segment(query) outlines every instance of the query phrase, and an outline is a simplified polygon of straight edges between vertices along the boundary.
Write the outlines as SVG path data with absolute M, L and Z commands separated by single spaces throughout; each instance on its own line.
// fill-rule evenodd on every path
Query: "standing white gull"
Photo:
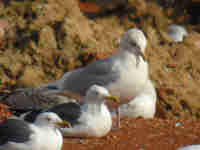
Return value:
M 63 121 L 54 113 L 45 112 L 47 113 L 42 113 L 38 115 L 34 123 L 35 124 L 31 124 L 21 120 L 13 119 L 9 119 L 0 124 L 0 150 L 53 150 L 61 150 L 63 141 L 63 138 L 58 128 L 59 127 L 65 125 L 63 126 L 68 126 L 69 124 L 68 123 Z
M 106 59 L 96 61 L 83 68 L 77 69 L 71 72 L 65 73 L 63 77 L 55 82 L 49 83 L 40 86 L 49 88 L 49 93 L 54 92 L 65 90 L 72 91 L 73 93 L 77 93 L 81 95 L 81 96 L 85 96 L 87 90 L 91 85 L 95 84 L 100 85 L 108 89 L 111 94 L 116 96 L 120 99 L 120 103 L 126 103 L 133 99 L 143 88 L 146 83 L 148 79 L 148 63 L 144 59 L 144 54 L 147 43 L 147 41 L 142 31 L 137 28 L 134 28 L 129 30 L 124 34 L 120 40 L 119 51 L 118 53 Z
M 144 53 L 146 46 L 147 42 L 145 37 L 142 31 L 136 28 L 128 30 L 122 37 L 120 41 L 119 53 L 116 54 L 106 59 L 96 61 L 83 68 L 77 69 L 71 72 L 65 73 L 63 77 L 55 82 L 50 83 L 40 86 L 49 88 L 49 92 L 53 91 L 62 90 L 67 90 L 71 91 L 75 93 L 79 93 L 80 95 L 85 96 L 87 90 L 91 85 L 96 84 L 106 87 L 112 94 L 117 96 L 121 99 L 128 100 L 138 94 L 137 93 L 144 85 L 148 78 L 148 64 L 144 60 Z
M 84 103 L 82 104 L 74 103 L 70 103 L 60 104 L 46 110 L 43 110 L 33 111 L 23 116 L 23 119 L 30 122 L 33 122 L 39 113 L 44 112 L 44 111 L 56 113 L 59 117 L 66 121 L 70 123 L 72 127 L 70 128 L 61 128 L 61 130 L 64 136 L 77 137 L 101 137 L 107 134 L 110 130 L 112 126 L 112 117 L 106 105 L 105 104 L 105 100 L 117 100 L 115 97 L 110 95 L 108 91 L 108 90 L 103 87 L 96 85 L 94 85 L 89 88 L 85 97 L 84 98 Z

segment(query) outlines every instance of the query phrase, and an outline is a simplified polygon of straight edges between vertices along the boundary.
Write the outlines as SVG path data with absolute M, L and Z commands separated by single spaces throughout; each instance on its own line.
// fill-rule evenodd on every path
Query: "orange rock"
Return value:
M 170 68 L 174 68 L 178 65 L 174 64 L 167 64 L 167 67 Z
M 185 39 L 185 43 L 189 45 L 191 45 L 197 48 L 200 48 L 200 34 L 196 32 L 193 32 L 189 34 Z
M 82 12 L 87 13 L 98 13 L 101 9 L 102 8 L 98 6 L 94 3 L 82 2 L 79 1 L 79 7 Z
M 10 26 L 9 25 L 8 21 L 4 19 L 0 19 L 0 28 L 5 29 L 6 29 Z
M 11 114 L 8 110 L 8 109 L 7 105 L 1 104 L 0 105 L 0 123 L 4 120 L 8 119 L 9 116 L 11 116 Z

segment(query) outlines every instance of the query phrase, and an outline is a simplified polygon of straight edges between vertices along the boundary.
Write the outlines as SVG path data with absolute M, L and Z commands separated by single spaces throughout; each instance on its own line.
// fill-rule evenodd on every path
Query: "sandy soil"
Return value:
M 141 118 L 134 119 L 122 119 L 121 123 L 122 125 L 121 129 L 112 131 L 106 136 L 102 138 L 98 139 L 75 139 L 65 138 L 64 143 L 63 150 L 68 150 L 66 149 L 75 150 L 94 150 L 92 149 L 101 150 L 146 150 L 175 150 L 180 147 L 187 145 L 194 144 L 200 144 L 200 121 L 194 121 L 190 120 L 184 121 L 164 120 L 156 118 L 151 120 L 145 120 Z
M 133 150 L 175 150 L 180 147 L 187 145 L 196 144 L 200 144 L 200 121 L 190 120 L 173 120 L 161 119 L 157 117 L 153 119 L 133 118 L 125 118 L 121 119 L 121 128 L 116 130 L 116 121 L 113 117 L 113 130 L 111 130 L 109 134 L 104 137 L 100 138 L 64 138 L 64 142 L 62 150 L 94 150 L 92 149 L 101 150 L 124 150 L 122 149 Z M 11 114 L 7 110 L 5 105 L 0 104 L 0 122 L 5 119 Z
M 66 0 L 68 1 L 59 0 L 17 1 L 19 0 L 7 1 L 2 0 L 0 4 L 0 89 L 5 88 L 30 87 L 39 85 L 42 83 L 58 79 L 66 72 L 85 65 L 96 59 L 101 59 L 114 53 L 117 49 L 121 35 L 130 28 L 137 27 L 144 31 L 148 40 L 148 46 L 145 52 L 146 58 L 149 63 L 150 77 L 154 82 L 158 95 L 158 116 L 164 118 L 172 118 L 199 119 L 200 113 L 200 103 L 199 99 L 200 95 L 199 89 L 200 81 L 200 70 L 199 61 L 200 57 L 199 53 L 200 43 L 199 25 L 193 23 L 197 22 L 198 14 L 191 10 L 195 10 L 199 7 L 199 2 L 189 2 L 185 0 L 180 5 L 178 1 L 163 0 L 162 3 L 151 0 L 130 0 L 126 8 L 115 11 L 91 18 L 88 18 L 85 12 L 91 11 L 92 12 L 99 11 L 100 14 L 106 10 L 113 9 L 119 4 L 108 5 L 107 9 L 105 4 L 97 9 L 94 3 L 91 5 L 81 5 L 78 0 Z M 190 31 L 189 37 L 185 39 L 183 43 L 173 43 L 166 33 L 167 27 L 170 23 L 186 24 L 186 28 Z M 186 11 L 182 12 L 183 8 Z

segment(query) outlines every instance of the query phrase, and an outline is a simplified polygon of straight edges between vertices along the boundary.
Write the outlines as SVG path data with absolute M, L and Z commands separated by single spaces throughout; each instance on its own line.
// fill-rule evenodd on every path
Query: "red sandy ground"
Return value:
M 122 126 L 121 129 L 112 131 L 105 137 L 97 139 L 81 139 L 65 138 L 64 143 L 63 150 L 94 150 L 92 149 L 99 150 L 162 150 L 175 150 L 180 147 L 191 144 L 200 144 L 200 121 L 195 121 L 189 120 L 176 122 L 175 120 L 164 120 L 156 118 L 155 119 L 147 120 L 140 118 L 135 119 L 123 119 L 121 122 Z
M 148 119 L 146 120 L 142 118 L 138 118 L 130 119 L 125 118 L 121 120 L 121 128 L 118 130 L 113 130 L 106 136 L 102 138 L 80 139 L 82 138 L 65 138 L 64 141 L 63 150 L 122 150 L 175 150 L 180 147 L 191 144 L 200 144 L 200 121 L 188 120 L 180 121 L 170 120 L 158 119 L 160 118 Z M 0 105 L 0 121 L 5 119 L 11 114 L 7 111 L 7 107 L 4 105 Z M 114 125 L 116 123 L 114 120 Z

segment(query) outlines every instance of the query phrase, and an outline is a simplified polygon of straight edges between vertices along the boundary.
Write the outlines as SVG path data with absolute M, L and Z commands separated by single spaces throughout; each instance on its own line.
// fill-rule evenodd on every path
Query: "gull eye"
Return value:
M 98 97 L 99 93 L 100 92 L 95 91 L 95 95 L 97 95 Z
M 47 119 L 46 117 L 47 121 L 51 121 L 51 118 L 47 117 Z
M 128 42 L 132 45 L 131 46 L 135 47 L 139 47 L 136 43 L 136 42 L 131 40 L 131 41 Z

